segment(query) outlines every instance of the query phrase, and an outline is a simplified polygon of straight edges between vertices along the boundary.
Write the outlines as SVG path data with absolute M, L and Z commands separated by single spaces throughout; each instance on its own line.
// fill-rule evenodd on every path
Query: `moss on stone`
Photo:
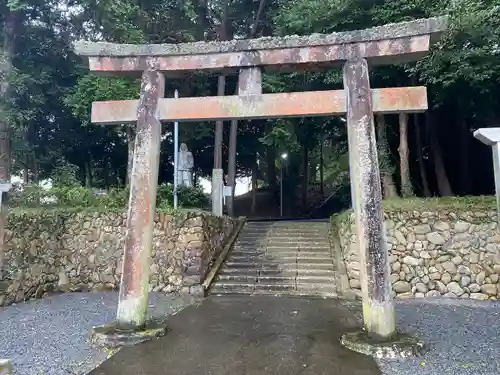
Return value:
M 9 210 L 5 231 L 6 249 L 2 262 L 2 274 L 3 280 L 0 284 L 0 306 L 33 298 L 41 298 L 46 293 L 86 290 L 101 290 L 116 289 L 120 278 L 127 214 L 122 210 L 111 210 L 87 208 L 43 207 L 45 208 L 15 209 Z M 153 237 L 150 288 L 156 292 L 179 292 L 185 284 L 188 290 L 200 285 L 213 259 L 215 259 L 239 220 L 227 217 L 215 217 L 206 211 L 181 210 L 157 211 L 154 224 L 155 228 Z
M 429 198 L 392 199 L 383 201 L 383 208 L 385 213 L 409 212 L 413 211 L 422 212 L 451 212 L 458 213 L 466 211 L 490 211 L 496 209 L 496 201 L 494 196 L 466 196 L 464 197 L 451 197 Z M 336 227 L 350 219 L 352 209 L 349 209 L 331 216 L 332 227 Z

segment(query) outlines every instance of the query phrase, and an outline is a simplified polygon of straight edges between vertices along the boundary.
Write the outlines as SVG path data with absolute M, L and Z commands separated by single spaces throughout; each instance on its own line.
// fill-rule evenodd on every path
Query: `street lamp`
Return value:
M 287 158 L 287 153 L 283 153 L 281 154 L 280 171 L 280 217 L 283 217 L 283 165 Z

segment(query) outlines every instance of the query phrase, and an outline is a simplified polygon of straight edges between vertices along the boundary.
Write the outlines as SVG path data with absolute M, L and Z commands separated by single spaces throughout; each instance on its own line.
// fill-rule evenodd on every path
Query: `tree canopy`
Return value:
M 392 87 L 425 84 L 428 88 L 429 111 L 424 115 L 411 115 L 408 122 L 409 165 L 402 165 L 399 160 L 401 120 L 397 115 L 386 116 L 380 136 L 386 136 L 387 145 L 381 152 L 386 175 L 395 187 L 393 194 L 404 194 L 400 179 L 409 170 L 411 191 L 420 196 L 491 194 L 493 186 L 490 150 L 471 137 L 475 128 L 499 125 L 500 107 L 496 104 L 500 91 L 500 3 L 491 0 L 301 0 L 68 0 L 61 2 L 50 0 L 4 0 L 1 7 L 3 60 L 1 79 L 8 84 L 8 91 L 4 92 L 1 109 L 10 129 L 12 174 L 22 175 L 26 182 L 35 182 L 70 169 L 78 183 L 91 187 L 110 188 L 123 187 L 126 181 L 130 137 L 126 126 L 99 126 L 90 123 L 91 102 L 99 100 L 138 98 L 139 83 L 135 79 L 96 76 L 88 72 L 85 60 L 73 54 L 72 43 L 79 39 L 134 43 L 170 43 L 273 35 L 324 33 L 365 28 L 383 24 L 439 15 L 450 14 L 451 22 L 449 30 L 426 57 L 416 63 L 399 66 L 386 66 L 371 70 L 372 87 Z M 238 127 L 237 176 L 256 174 L 258 185 L 277 190 L 281 153 L 287 152 L 286 191 L 292 197 L 308 194 L 308 187 L 322 183 L 322 196 L 338 191 L 349 184 L 345 121 L 340 118 L 299 118 L 240 122 Z M 276 73 L 263 75 L 264 92 L 277 92 L 334 89 L 343 87 L 341 70 L 332 69 L 328 71 L 290 74 Z M 197 178 L 210 176 L 213 167 L 214 123 L 181 124 L 181 139 L 194 152 Z M 184 79 L 167 81 L 166 96 L 172 96 L 176 88 L 182 96 L 216 95 L 217 76 L 193 74 Z M 172 182 L 172 124 L 165 124 L 162 145 L 160 183 Z M 229 126 L 224 126 L 223 155 L 227 171 Z M 227 77 L 226 93 L 235 93 L 236 77 Z

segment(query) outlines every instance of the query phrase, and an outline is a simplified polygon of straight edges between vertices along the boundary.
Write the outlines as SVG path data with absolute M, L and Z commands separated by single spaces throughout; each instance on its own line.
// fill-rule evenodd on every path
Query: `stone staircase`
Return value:
M 320 221 L 279 221 L 275 222 L 247 222 L 236 243 L 226 259 L 210 289 L 210 294 L 288 294 L 308 296 L 336 297 L 335 277 L 334 273 L 333 260 L 330 250 L 328 237 L 329 223 Z

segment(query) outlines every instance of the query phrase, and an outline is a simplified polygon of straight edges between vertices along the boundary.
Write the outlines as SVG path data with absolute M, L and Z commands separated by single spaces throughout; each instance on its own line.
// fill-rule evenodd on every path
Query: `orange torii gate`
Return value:
M 368 64 L 389 64 L 413 61 L 425 55 L 433 41 L 446 29 L 447 17 L 438 17 L 388 25 L 370 29 L 324 35 L 294 36 L 213 42 L 143 45 L 80 42 L 75 47 L 77 54 L 88 57 L 91 72 L 118 74 L 142 73 L 141 91 L 139 100 L 110 101 L 92 103 L 92 122 L 102 124 L 137 123 L 136 147 L 134 156 L 127 224 L 127 231 L 117 321 L 118 327 L 135 329 L 144 326 L 147 308 L 149 268 L 160 148 L 161 121 L 187 121 L 245 119 L 303 116 L 347 115 L 348 136 L 352 192 L 355 205 L 357 236 L 361 265 L 364 323 L 368 334 L 384 339 L 391 338 L 395 332 L 395 319 L 389 278 L 388 255 L 383 227 L 383 216 L 380 180 L 373 117 L 373 113 L 412 113 L 425 111 L 427 107 L 426 87 L 407 87 L 370 89 Z M 329 68 L 343 63 L 344 79 L 344 90 L 269 94 L 262 94 L 261 71 L 294 71 L 315 68 Z M 239 75 L 238 95 L 179 99 L 164 98 L 164 77 L 176 77 L 195 70 Z M 214 170 L 213 179 L 214 214 L 222 214 L 222 170 Z

